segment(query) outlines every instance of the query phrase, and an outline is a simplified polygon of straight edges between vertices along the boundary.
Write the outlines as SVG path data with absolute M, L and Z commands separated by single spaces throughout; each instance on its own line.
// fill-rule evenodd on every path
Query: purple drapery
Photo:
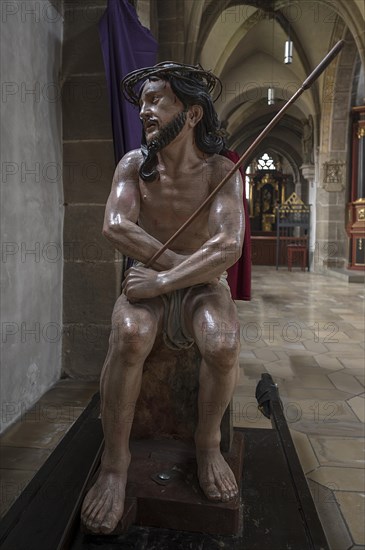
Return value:
M 115 159 L 116 163 L 129 151 L 140 147 L 141 139 L 141 125 L 138 114 L 138 109 L 126 101 L 122 95 L 120 83 L 123 77 L 130 72 L 140 68 L 156 64 L 157 54 L 157 42 L 148 29 L 142 26 L 132 5 L 126 0 L 108 0 L 107 8 L 99 22 L 99 33 L 104 62 L 106 77 L 108 85 L 111 112 Z

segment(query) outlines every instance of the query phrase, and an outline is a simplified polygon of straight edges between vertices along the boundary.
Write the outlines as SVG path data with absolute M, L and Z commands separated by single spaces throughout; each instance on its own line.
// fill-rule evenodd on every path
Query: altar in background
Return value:
M 277 208 L 283 205 L 288 197 L 295 191 L 295 186 L 293 174 L 287 161 L 279 155 L 266 153 L 251 162 L 246 171 L 246 192 L 249 202 L 249 215 L 251 230 L 252 261 L 253 265 L 276 265 L 276 236 L 277 232 L 276 215 Z M 286 264 L 286 252 L 284 249 L 279 258 L 280 265 Z

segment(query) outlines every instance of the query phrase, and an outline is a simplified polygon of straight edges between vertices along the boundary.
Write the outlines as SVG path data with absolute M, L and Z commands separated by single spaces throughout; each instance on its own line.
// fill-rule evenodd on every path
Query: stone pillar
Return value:
M 329 268 L 343 268 L 345 265 L 345 259 L 347 252 L 345 245 L 348 239 L 345 233 L 344 216 L 346 205 L 345 183 L 347 180 L 347 167 L 345 154 L 334 154 L 330 155 L 320 154 L 320 183 L 317 190 L 316 225 L 316 244 L 315 263 L 319 271 Z
M 134 0 L 135 7 L 138 18 L 143 26 L 149 29 L 153 35 L 153 36 L 158 37 L 158 28 L 157 7 L 156 0 Z
M 301 181 L 298 181 L 294 183 L 294 190 L 297 195 L 303 200 L 302 193 L 302 186 Z
M 305 164 L 300 167 L 300 169 L 303 176 L 308 182 L 308 202 L 311 206 L 310 223 L 309 253 L 309 269 L 313 271 L 314 265 L 314 257 L 316 241 L 316 191 L 317 191 L 315 183 L 315 166 L 312 164 Z
M 328 100 L 322 103 L 321 114 L 321 131 L 320 148 L 318 157 L 319 179 L 317 190 L 317 248 L 315 257 L 318 269 L 323 270 L 334 267 L 343 268 L 347 263 L 349 255 L 349 239 L 346 232 L 345 221 L 346 206 L 348 198 L 345 185 L 349 182 L 347 170 L 348 166 L 349 128 L 350 121 L 349 112 L 351 103 L 355 62 L 357 51 L 355 43 L 349 31 L 345 32 L 344 23 L 340 20 L 335 30 L 339 38 L 345 37 L 347 43 L 336 60 L 331 63 L 324 73 L 323 89 Z
M 184 30 L 184 1 L 178 0 L 159 0 L 158 5 L 159 36 L 158 34 L 159 50 L 158 55 L 160 61 L 170 60 L 178 62 L 184 62 L 185 43 Z
M 63 136 L 65 215 L 64 224 L 64 271 L 63 312 L 64 331 L 63 348 L 63 370 L 68 376 L 81 378 L 98 377 L 107 351 L 111 314 L 116 298 L 120 291 L 120 280 L 119 265 L 113 248 L 101 234 L 106 201 L 108 196 L 115 167 L 108 95 L 98 30 L 98 23 L 106 7 L 106 0 L 96 5 L 69 2 L 65 5 L 62 79 L 64 83 L 62 92 L 63 106 Z

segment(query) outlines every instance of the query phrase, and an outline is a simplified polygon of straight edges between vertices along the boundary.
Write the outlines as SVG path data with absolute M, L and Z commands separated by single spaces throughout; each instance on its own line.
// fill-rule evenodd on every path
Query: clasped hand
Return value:
M 162 290 L 162 277 L 160 273 L 149 268 L 139 266 L 137 267 L 132 267 L 126 271 L 125 278 L 122 284 L 123 291 L 130 302 L 136 302 L 143 299 L 152 298 L 163 293 Z

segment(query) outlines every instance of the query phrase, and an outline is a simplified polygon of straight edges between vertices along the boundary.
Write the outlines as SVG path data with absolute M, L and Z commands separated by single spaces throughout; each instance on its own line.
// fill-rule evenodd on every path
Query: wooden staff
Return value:
M 345 40 L 340 40 L 330 51 L 308 77 L 297 91 L 280 110 L 254 141 L 251 145 L 243 154 L 234 166 L 211 193 L 188 219 L 166 242 L 151 258 L 147 263 L 145 267 L 150 267 L 179 235 L 189 226 L 226 183 L 240 167 L 264 138 L 283 116 L 288 107 L 294 103 L 303 92 L 311 86 L 313 82 L 317 79 L 330 63 L 338 54 L 345 44 Z

